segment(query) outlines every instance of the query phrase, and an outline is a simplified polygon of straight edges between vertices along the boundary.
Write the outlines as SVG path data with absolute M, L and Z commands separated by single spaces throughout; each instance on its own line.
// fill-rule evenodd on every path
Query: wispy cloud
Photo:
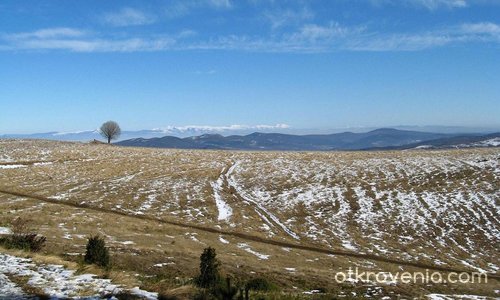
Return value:
M 299 9 L 277 9 L 271 10 L 264 12 L 264 16 L 266 20 L 270 22 L 272 29 L 277 29 L 283 27 L 283 26 L 299 24 L 304 21 L 310 20 L 314 18 L 314 13 L 306 7 L 303 7 Z
M 462 8 L 468 6 L 468 0 L 368 0 L 373 4 L 377 6 L 381 6 L 389 4 L 392 5 L 403 5 L 407 6 L 409 5 L 415 7 L 422 7 L 430 10 L 434 10 L 440 8 Z
M 185 30 L 169 35 L 153 35 L 122 37 L 105 36 L 90 32 L 69 28 L 56 28 L 4 35 L 0 35 L 0 50 L 64 50 L 78 52 L 128 52 L 182 50 L 214 50 L 237 51 L 307 53 L 339 51 L 415 51 L 455 44 L 482 43 L 489 43 L 500 44 L 500 25 L 486 22 L 480 23 L 466 23 L 430 31 L 402 33 L 379 33 L 363 26 L 343 26 L 336 22 L 330 22 L 322 25 L 313 23 L 305 24 L 292 31 L 264 36 L 236 35 L 221 35 L 207 38 L 192 31 Z
M 0 40 L 4 40 L 4 44 L 0 44 L 0 49 L 7 50 L 63 50 L 75 52 L 125 52 L 148 51 L 154 51 L 165 50 L 173 46 L 177 40 L 168 36 L 151 38 L 141 37 L 136 37 L 117 39 L 101 38 L 92 33 L 76 29 L 68 28 L 49 28 L 35 31 L 11 34 L 0 36 Z
M 213 75 L 217 73 L 217 71 L 213 69 L 209 70 L 197 70 L 193 72 L 193 74 L 198 75 Z
M 13 39 L 30 39 L 32 38 L 37 39 L 60 38 L 68 38 L 81 37 L 87 34 L 86 32 L 81 30 L 70 28 L 62 27 L 57 28 L 50 28 L 37 30 L 32 32 L 28 32 L 12 34 L 8 35 L 8 38 Z
M 289 40 L 296 43 L 309 42 L 327 41 L 339 37 L 344 37 L 349 34 L 356 32 L 362 31 L 364 29 L 360 28 L 348 27 L 342 26 L 338 23 L 334 22 L 330 22 L 327 26 L 323 26 L 316 24 L 306 24 L 301 27 L 298 31 L 290 35 Z
M 348 43 L 347 48 L 352 50 L 375 51 L 415 51 L 444 46 L 451 44 L 480 43 L 500 43 L 500 26 L 493 23 L 466 23 L 458 26 L 452 26 L 444 29 L 432 31 L 402 34 L 390 34 L 374 36 L 371 38 L 359 38 L 353 39 Z
M 479 34 L 496 35 L 500 35 L 500 25 L 495 24 L 490 22 L 485 22 L 481 23 L 471 23 L 463 24 L 460 29 L 465 33 L 474 34 Z
M 232 6 L 232 4 L 230 0 L 206 0 L 207 3 L 211 6 L 218 8 L 231 8 Z
M 416 51 L 443 46 L 457 40 L 458 39 L 445 34 L 427 33 L 422 33 L 420 34 L 395 34 L 382 37 L 362 38 L 353 39 L 347 42 L 345 48 L 350 50 L 365 51 Z
M 194 11 L 204 8 L 211 8 L 219 10 L 225 10 L 233 8 L 233 3 L 229 0 L 185 0 L 181 1 L 176 1 L 172 3 L 165 9 L 165 13 L 166 17 L 171 18 L 177 18 L 182 17 L 188 15 Z
M 145 25 L 150 24 L 155 22 L 156 17 L 145 13 L 137 9 L 126 7 L 118 11 L 119 12 L 108 13 L 102 16 L 103 22 L 110 24 L 114 26 L 130 26 Z
M 160 128 L 156 128 L 152 130 L 168 133 L 199 132 L 213 132 L 236 131 L 261 130 L 268 131 L 266 130 L 288 129 L 291 127 L 287 124 L 281 123 L 282 124 L 268 125 L 264 124 L 258 125 L 248 125 L 236 124 L 224 126 L 198 125 L 174 126 L 168 126 Z
M 467 6 L 467 4 L 466 0 L 408 0 L 411 2 L 415 5 L 419 5 L 427 8 L 433 10 L 431 9 L 436 9 L 440 7 L 457 8 L 462 8 Z

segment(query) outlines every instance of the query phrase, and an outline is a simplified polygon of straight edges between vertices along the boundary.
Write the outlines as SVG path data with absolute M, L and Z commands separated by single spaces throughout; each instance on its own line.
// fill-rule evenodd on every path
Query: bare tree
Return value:
M 112 140 L 116 139 L 120 136 L 121 132 L 121 130 L 117 122 L 111 121 L 106 121 L 100 128 L 100 133 L 103 137 L 107 139 L 108 143 L 109 144 Z

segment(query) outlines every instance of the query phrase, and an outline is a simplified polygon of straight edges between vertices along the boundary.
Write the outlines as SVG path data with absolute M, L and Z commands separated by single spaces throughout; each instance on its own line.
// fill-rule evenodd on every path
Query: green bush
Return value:
M 0 238 L 0 244 L 7 248 L 12 248 L 31 251 L 36 252 L 40 251 L 45 245 L 46 237 L 45 237 L 34 232 L 30 225 L 32 222 L 32 220 L 24 218 L 18 217 L 11 221 L 11 226 L 12 234 L 7 235 Z
M 106 268 L 110 266 L 110 258 L 108 249 L 105 247 L 105 243 L 104 239 L 97 235 L 95 236 L 90 236 L 86 247 L 86 251 L 84 259 L 86 263 L 91 264 L 95 264 L 102 267 L 106 267 Z
M 212 289 L 212 293 L 215 297 L 216 299 L 225 300 L 233 300 L 236 296 L 238 292 L 238 288 L 236 286 L 232 286 L 231 283 L 231 279 L 227 276 L 225 283 L 220 282 L 217 286 Z
M 245 284 L 246 289 L 256 291 L 271 291 L 276 290 L 276 286 L 265 278 L 255 278 L 250 280 Z
M 28 233 L 26 234 L 12 234 L 1 239 L 0 238 L 0 243 L 7 248 L 12 248 L 32 251 L 33 252 L 37 252 L 41 250 L 45 245 L 46 237 L 39 235 L 35 233 Z
M 209 247 L 204 249 L 204 250 L 200 257 L 200 274 L 196 280 L 199 287 L 206 288 L 210 288 L 216 286 L 220 279 L 219 268 L 220 264 L 216 257 L 216 252 L 214 248 Z

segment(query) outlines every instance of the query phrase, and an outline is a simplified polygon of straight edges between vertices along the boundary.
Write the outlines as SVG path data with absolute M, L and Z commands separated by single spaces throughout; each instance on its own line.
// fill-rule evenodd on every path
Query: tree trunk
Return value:
M 110 144 L 111 138 L 112 137 L 108 137 L 108 144 Z

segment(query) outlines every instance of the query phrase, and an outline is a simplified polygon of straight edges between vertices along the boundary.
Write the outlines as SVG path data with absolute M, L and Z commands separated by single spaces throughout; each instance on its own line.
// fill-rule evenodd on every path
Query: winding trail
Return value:
M 37 195 L 7 189 L 4 187 L 0 187 L 0 193 L 7 195 L 27 198 L 57 205 L 65 206 L 93 211 L 126 217 L 135 219 L 146 220 L 200 231 L 236 237 L 245 240 L 271 245 L 301 250 L 330 255 L 334 255 L 358 258 L 399 265 L 446 272 L 459 272 L 474 273 L 475 271 L 423 264 L 415 262 L 409 262 L 401 260 L 383 257 L 375 255 L 338 250 L 333 250 L 311 245 L 307 245 L 297 242 L 296 243 L 290 242 L 280 241 L 259 237 L 244 233 L 219 229 L 198 225 L 191 224 L 165 219 L 161 219 L 144 215 L 132 215 L 128 213 L 104 208 L 93 207 L 86 204 L 81 204 L 57 200 Z M 487 273 L 490 279 L 500 280 L 500 275 Z

